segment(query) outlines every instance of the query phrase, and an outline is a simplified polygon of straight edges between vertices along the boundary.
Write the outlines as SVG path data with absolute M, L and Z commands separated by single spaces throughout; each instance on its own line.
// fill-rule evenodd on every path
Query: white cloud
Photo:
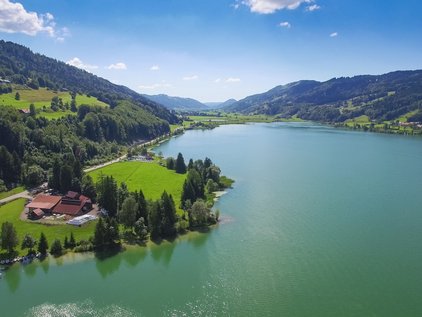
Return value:
M 334 32 L 329 35 L 329 36 L 333 38 L 333 37 L 337 37 L 338 36 L 338 32 Z
M 117 62 L 119 63 L 112 64 L 107 67 L 108 69 L 113 70 L 126 70 L 127 68 L 126 64 L 122 62 Z
M 154 65 L 150 67 L 151 72 L 152 71 L 156 71 L 160 70 L 160 69 L 159 65 Z
M 262 14 L 270 14 L 275 12 L 279 10 L 288 9 L 292 10 L 298 8 L 302 3 L 306 3 L 311 4 L 315 0 L 242 0 L 241 4 L 248 6 L 251 12 Z
M 287 21 L 279 23 L 279 26 L 282 27 L 287 28 L 291 28 L 291 24 L 288 22 Z
M 199 77 L 197 75 L 194 75 L 190 76 L 186 76 L 182 78 L 184 81 L 188 81 L 197 80 Z
M 52 37 L 56 38 L 59 41 L 63 41 L 65 36 L 69 36 L 70 34 L 66 28 L 64 28 L 60 30 L 56 30 L 56 24 L 54 20 L 54 16 L 50 13 L 42 14 L 38 14 L 35 12 L 26 11 L 22 4 L 17 2 L 15 3 L 8 0 L 0 0 L 0 32 L 13 33 L 23 33 L 31 36 L 35 36 L 39 33 L 45 33 Z M 66 29 L 66 32 L 63 30 Z
M 320 5 L 315 4 L 311 5 L 306 8 L 306 10 L 311 12 L 314 11 L 318 10 L 322 7 L 318 6 Z
M 221 78 L 218 78 L 214 80 L 214 83 L 220 83 L 221 82 Z
M 242 81 L 239 79 L 241 78 L 238 78 L 230 77 L 226 79 L 225 82 L 228 83 L 234 83 Z
M 149 85 L 142 85 L 138 86 L 139 89 L 144 90 L 154 90 L 160 88 L 168 88 L 172 87 L 172 85 L 163 81 L 161 83 L 157 83 Z
M 75 67 L 89 71 L 90 70 L 98 69 L 98 66 L 94 65 L 84 64 L 78 57 L 74 57 L 74 58 L 66 62 L 68 65 L 75 66 Z

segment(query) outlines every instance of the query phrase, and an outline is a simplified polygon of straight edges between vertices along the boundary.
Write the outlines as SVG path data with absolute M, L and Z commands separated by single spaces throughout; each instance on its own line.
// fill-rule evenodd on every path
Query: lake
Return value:
M 161 145 L 157 150 L 168 156 L 182 152 L 186 160 L 209 157 L 221 168 L 224 174 L 236 180 L 235 184 L 216 204 L 222 215 L 222 222 L 209 232 L 188 234 L 171 243 L 131 249 L 114 257 L 99 259 L 92 255 L 76 255 L 34 263 L 26 266 L 13 266 L 0 281 L 0 311 L 2 316 L 300 316 L 422 316 L 422 138 L 389 135 L 342 130 L 310 123 L 272 123 L 222 126 L 213 130 L 190 131 Z

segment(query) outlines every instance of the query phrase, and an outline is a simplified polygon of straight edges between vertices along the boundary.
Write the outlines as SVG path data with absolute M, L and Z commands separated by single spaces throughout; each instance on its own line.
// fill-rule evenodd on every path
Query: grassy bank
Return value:
M 26 255 L 28 250 L 22 250 L 20 247 L 25 234 L 29 234 L 38 241 L 39 238 L 42 231 L 46 236 L 50 246 L 55 239 L 59 239 L 63 242 L 65 236 L 69 236 L 72 231 L 76 240 L 87 240 L 93 235 L 96 222 L 89 222 L 81 227 L 77 227 L 68 225 L 46 225 L 20 220 L 20 215 L 24 209 L 26 203 L 26 199 L 18 199 L 4 205 L 0 206 L 0 224 L 7 221 L 12 223 L 17 231 L 19 240 L 19 245 L 16 249 L 20 255 Z M 4 252 L 4 251 L 0 254 L 0 258 L 8 258 Z
M 3 199 L 19 193 L 24 191 L 26 189 L 22 186 L 20 186 L 8 191 L 4 192 L 0 192 L 0 199 Z

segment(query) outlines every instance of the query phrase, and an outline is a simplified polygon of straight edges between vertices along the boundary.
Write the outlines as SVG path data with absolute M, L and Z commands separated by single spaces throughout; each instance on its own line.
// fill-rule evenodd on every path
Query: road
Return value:
M 21 198 L 32 199 L 32 197 L 28 191 L 24 191 L 17 194 L 7 197 L 3 199 L 0 199 L 0 204 L 6 203 L 11 201 L 17 199 Z

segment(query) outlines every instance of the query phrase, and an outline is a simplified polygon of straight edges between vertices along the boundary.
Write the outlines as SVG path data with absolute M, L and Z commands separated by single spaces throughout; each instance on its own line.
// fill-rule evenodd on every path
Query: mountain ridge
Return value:
M 420 109 L 422 105 L 422 70 L 411 70 L 409 71 L 397 71 L 379 75 L 362 75 L 350 77 L 333 78 L 327 81 L 322 82 L 311 80 L 303 80 L 277 86 L 263 93 L 249 96 L 235 103 L 224 108 L 225 111 L 236 112 L 247 114 L 259 114 L 278 115 L 282 117 L 291 117 L 295 115 L 303 119 L 330 122 L 340 122 L 363 115 L 366 115 L 372 119 L 381 120 L 392 120 L 406 113 Z

